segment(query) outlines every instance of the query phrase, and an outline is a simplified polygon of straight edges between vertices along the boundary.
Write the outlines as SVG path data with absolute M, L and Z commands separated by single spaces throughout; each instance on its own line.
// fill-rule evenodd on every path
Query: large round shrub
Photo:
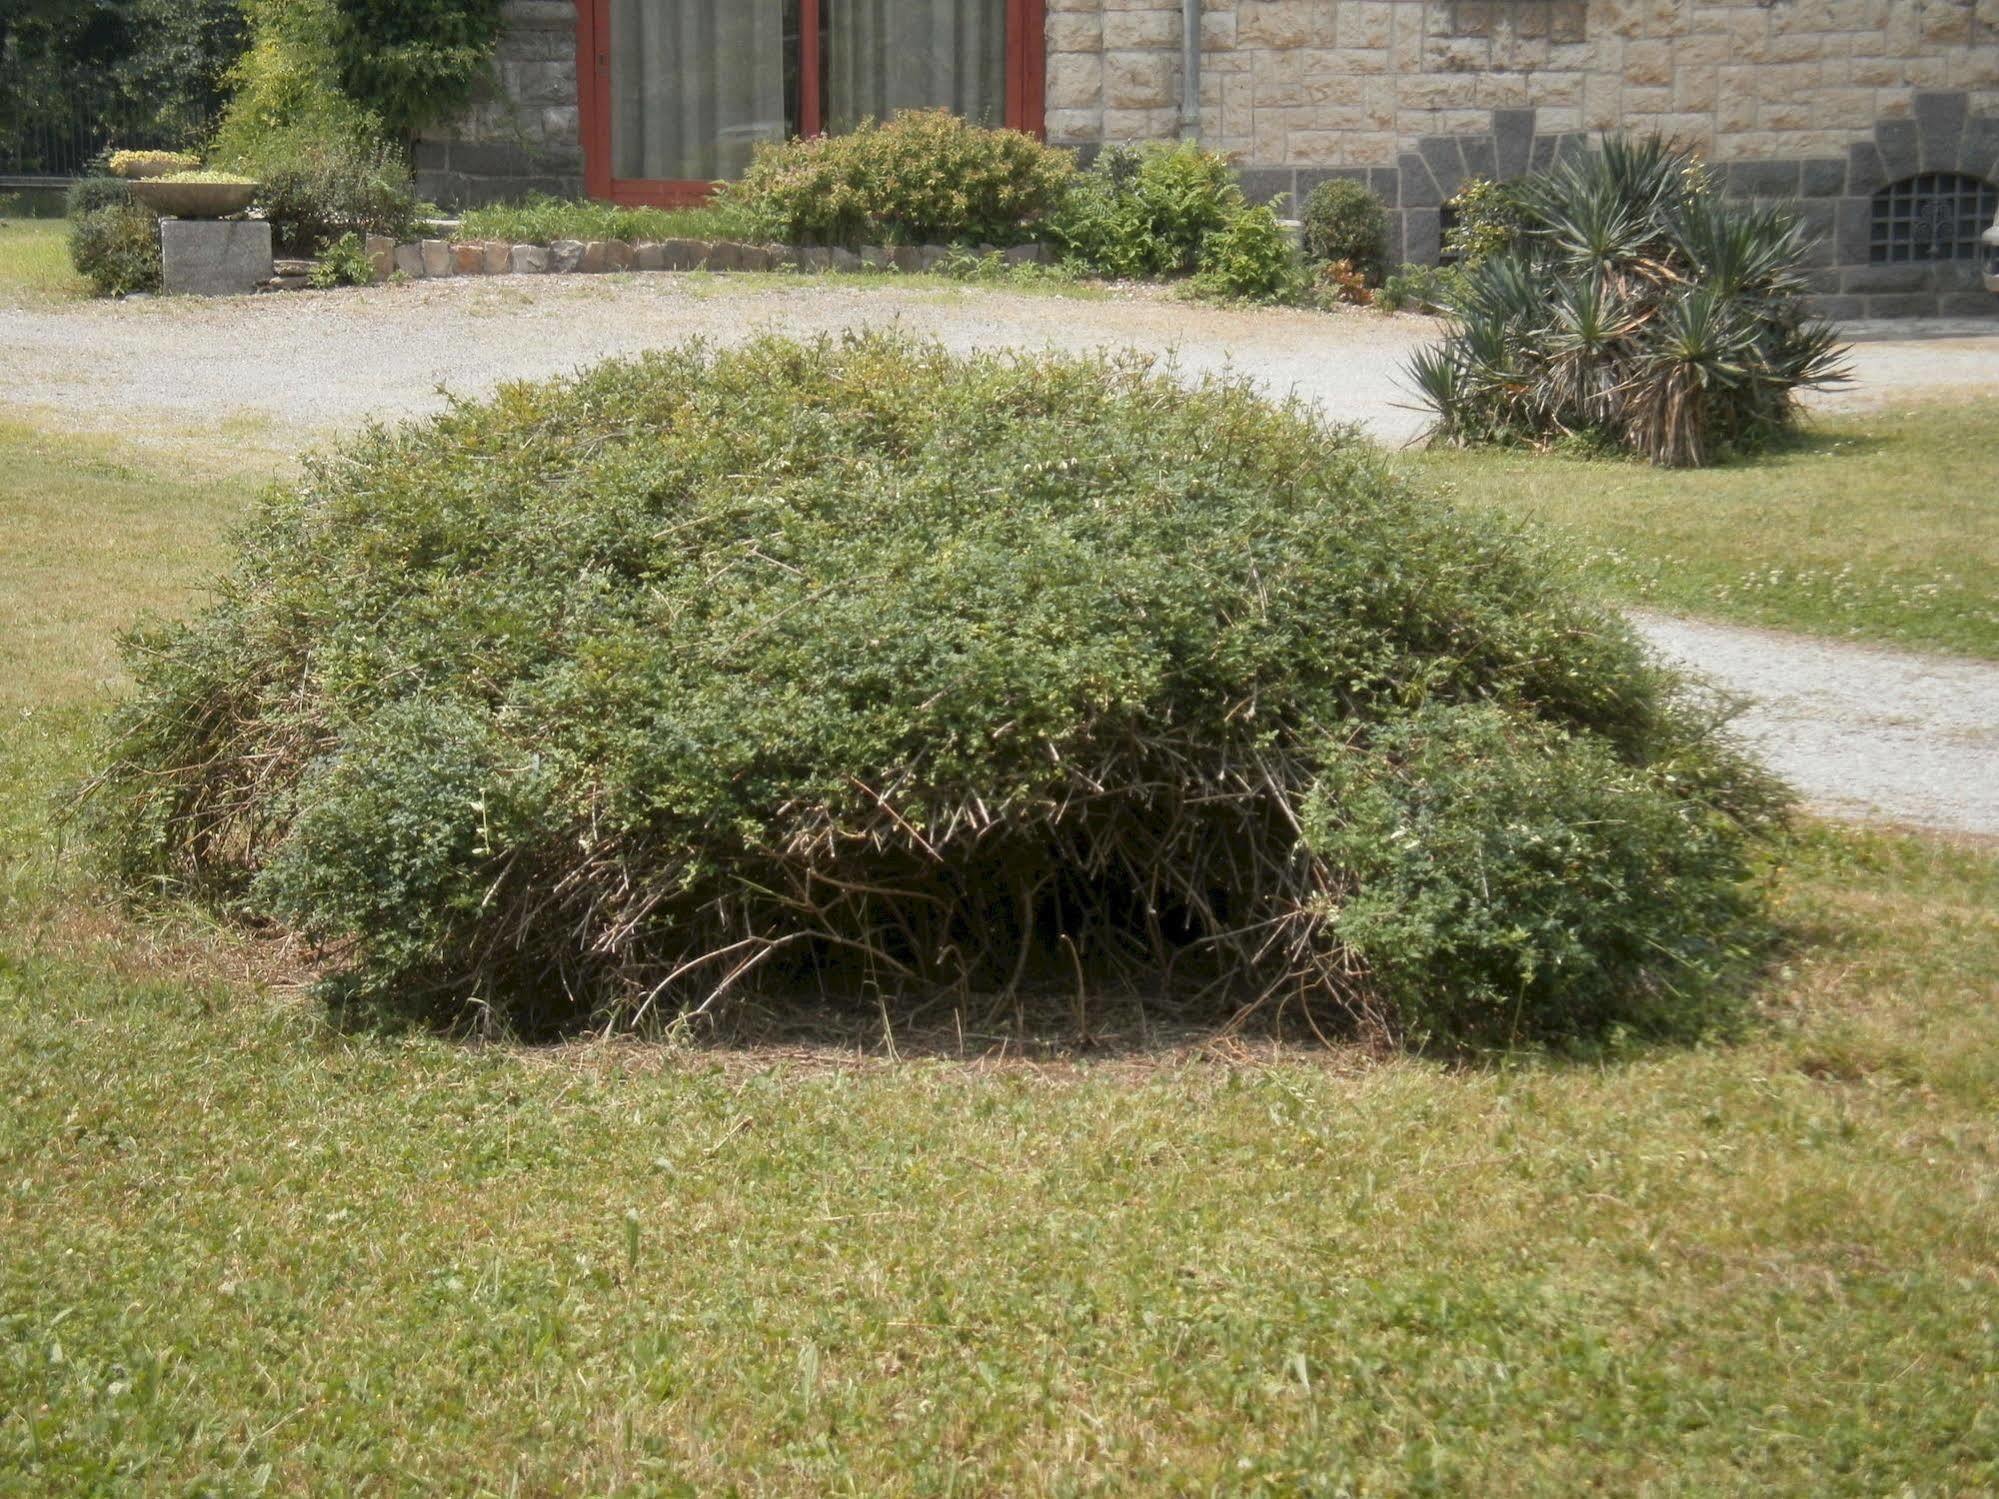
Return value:
M 1742 878 L 1749 828 L 1770 802 L 1617 622 L 1579 601 L 1493 526 L 1411 493 L 1358 437 L 1222 380 L 1187 388 L 1134 360 L 956 357 L 929 345 L 873 338 L 670 351 L 460 406 L 426 424 L 372 433 L 267 500 L 211 610 L 137 642 L 138 698 L 123 715 L 103 800 L 130 880 L 234 902 L 313 936 L 354 980 L 381 993 L 543 1025 L 680 1013 L 756 986 L 838 997 L 906 987 L 1129 983 L 1223 1007 L 1266 997 L 1377 1018 L 1405 1035 L 1549 1035 L 1621 1021 L 1669 1027 L 1703 1023 L 1711 987 L 1756 916 Z

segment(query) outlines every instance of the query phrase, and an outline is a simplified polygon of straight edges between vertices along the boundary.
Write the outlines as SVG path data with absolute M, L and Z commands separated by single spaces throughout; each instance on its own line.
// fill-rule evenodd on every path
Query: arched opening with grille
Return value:
M 1999 210 L 1999 186 L 1962 173 L 1934 172 L 1910 176 L 1884 186 L 1873 195 L 1869 252 L 1872 263 L 1975 261 L 1980 254 L 1980 236 Z

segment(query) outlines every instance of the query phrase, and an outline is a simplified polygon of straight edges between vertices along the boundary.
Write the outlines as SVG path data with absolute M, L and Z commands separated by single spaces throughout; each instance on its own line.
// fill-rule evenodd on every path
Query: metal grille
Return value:
M 1872 199 L 1870 258 L 1873 263 L 1972 260 L 1980 256 L 1980 235 L 1999 211 L 1999 186 L 1962 174 L 1932 173 L 1906 178 L 1879 190 Z

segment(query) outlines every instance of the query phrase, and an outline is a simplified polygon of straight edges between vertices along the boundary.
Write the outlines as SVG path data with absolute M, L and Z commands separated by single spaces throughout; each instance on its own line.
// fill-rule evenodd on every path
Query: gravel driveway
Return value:
M 1172 357 L 1190 372 L 1235 367 L 1275 394 L 1295 393 L 1395 444 L 1415 438 L 1424 424 L 1399 381 L 1406 353 L 1435 334 L 1430 320 L 1359 313 L 1329 317 L 1199 306 L 1150 293 L 1087 299 L 920 285 L 804 283 L 779 278 L 654 276 L 469 279 L 314 296 L 90 303 L 0 310 L 0 410 L 68 429 L 103 430 L 193 456 L 210 447 L 284 464 L 300 447 L 368 420 L 420 414 L 509 378 L 542 376 L 695 336 L 730 343 L 767 330 L 797 335 L 896 325 L 955 347 L 1131 348 Z M 1658 648 L 1757 702 L 1740 728 L 1771 764 L 1828 813 L 1999 836 L 1999 667 L 1644 615 L 1637 622 Z M 1999 324 L 1855 327 L 1853 386 L 1814 399 L 1823 410 L 1871 406 L 1920 394 L 1999 392 Z

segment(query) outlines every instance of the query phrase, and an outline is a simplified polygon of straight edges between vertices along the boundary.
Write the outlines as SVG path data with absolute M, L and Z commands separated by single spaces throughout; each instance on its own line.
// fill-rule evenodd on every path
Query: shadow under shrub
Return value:
M 1795 425 L 1798 391 L 1846 377 L 1833 329 L 1806 311 L 1809 236 L 1796 209 L 1731 202 L 1714 190 L 1697 158 L 1658 139 L 1610 138 L 1508 189 L 1502 200 L 1478 204 L 1483 259 L 1468 265 L 1447 296 L 1452 325 L 1442 345 L 1419 351 L 1409 367 L 1417 392 L 1437 414 L 1432 436 L 1460 443 L 1540 441 L 1581 435 L 1670 466 L 1697 466 L 1731 452 L 1755 450 Z
M 265 501 L 212 608 L 134 639 L 138 696 L 121 715 L 95 800 L 126 880 L 280 921 L 325 944 L 347 990 L 444 1016 L 487 1015 L 525 1031 L 686 1015 L 751 989 L 841 1001 L 882 992 L 1130 985 L 1186 1014 L 1266 1002 L 1348 1015 L 1418 1039 L 1554 1036 L 1620 1022 L 1663 1033 L 1708 1025 L 1719 983 L 1761 923 L 1744 860 L 1777 801 L 1615 619 L 1578 600 L 1524 547 L 1402 485 L 1367 442 L 1226 380 L 1185 387 L 1136 359 L 953 356 L 931 345 L 876 338 L 665 351 L 558 382 L 513 386 L 423 424 L 369 434 Z

